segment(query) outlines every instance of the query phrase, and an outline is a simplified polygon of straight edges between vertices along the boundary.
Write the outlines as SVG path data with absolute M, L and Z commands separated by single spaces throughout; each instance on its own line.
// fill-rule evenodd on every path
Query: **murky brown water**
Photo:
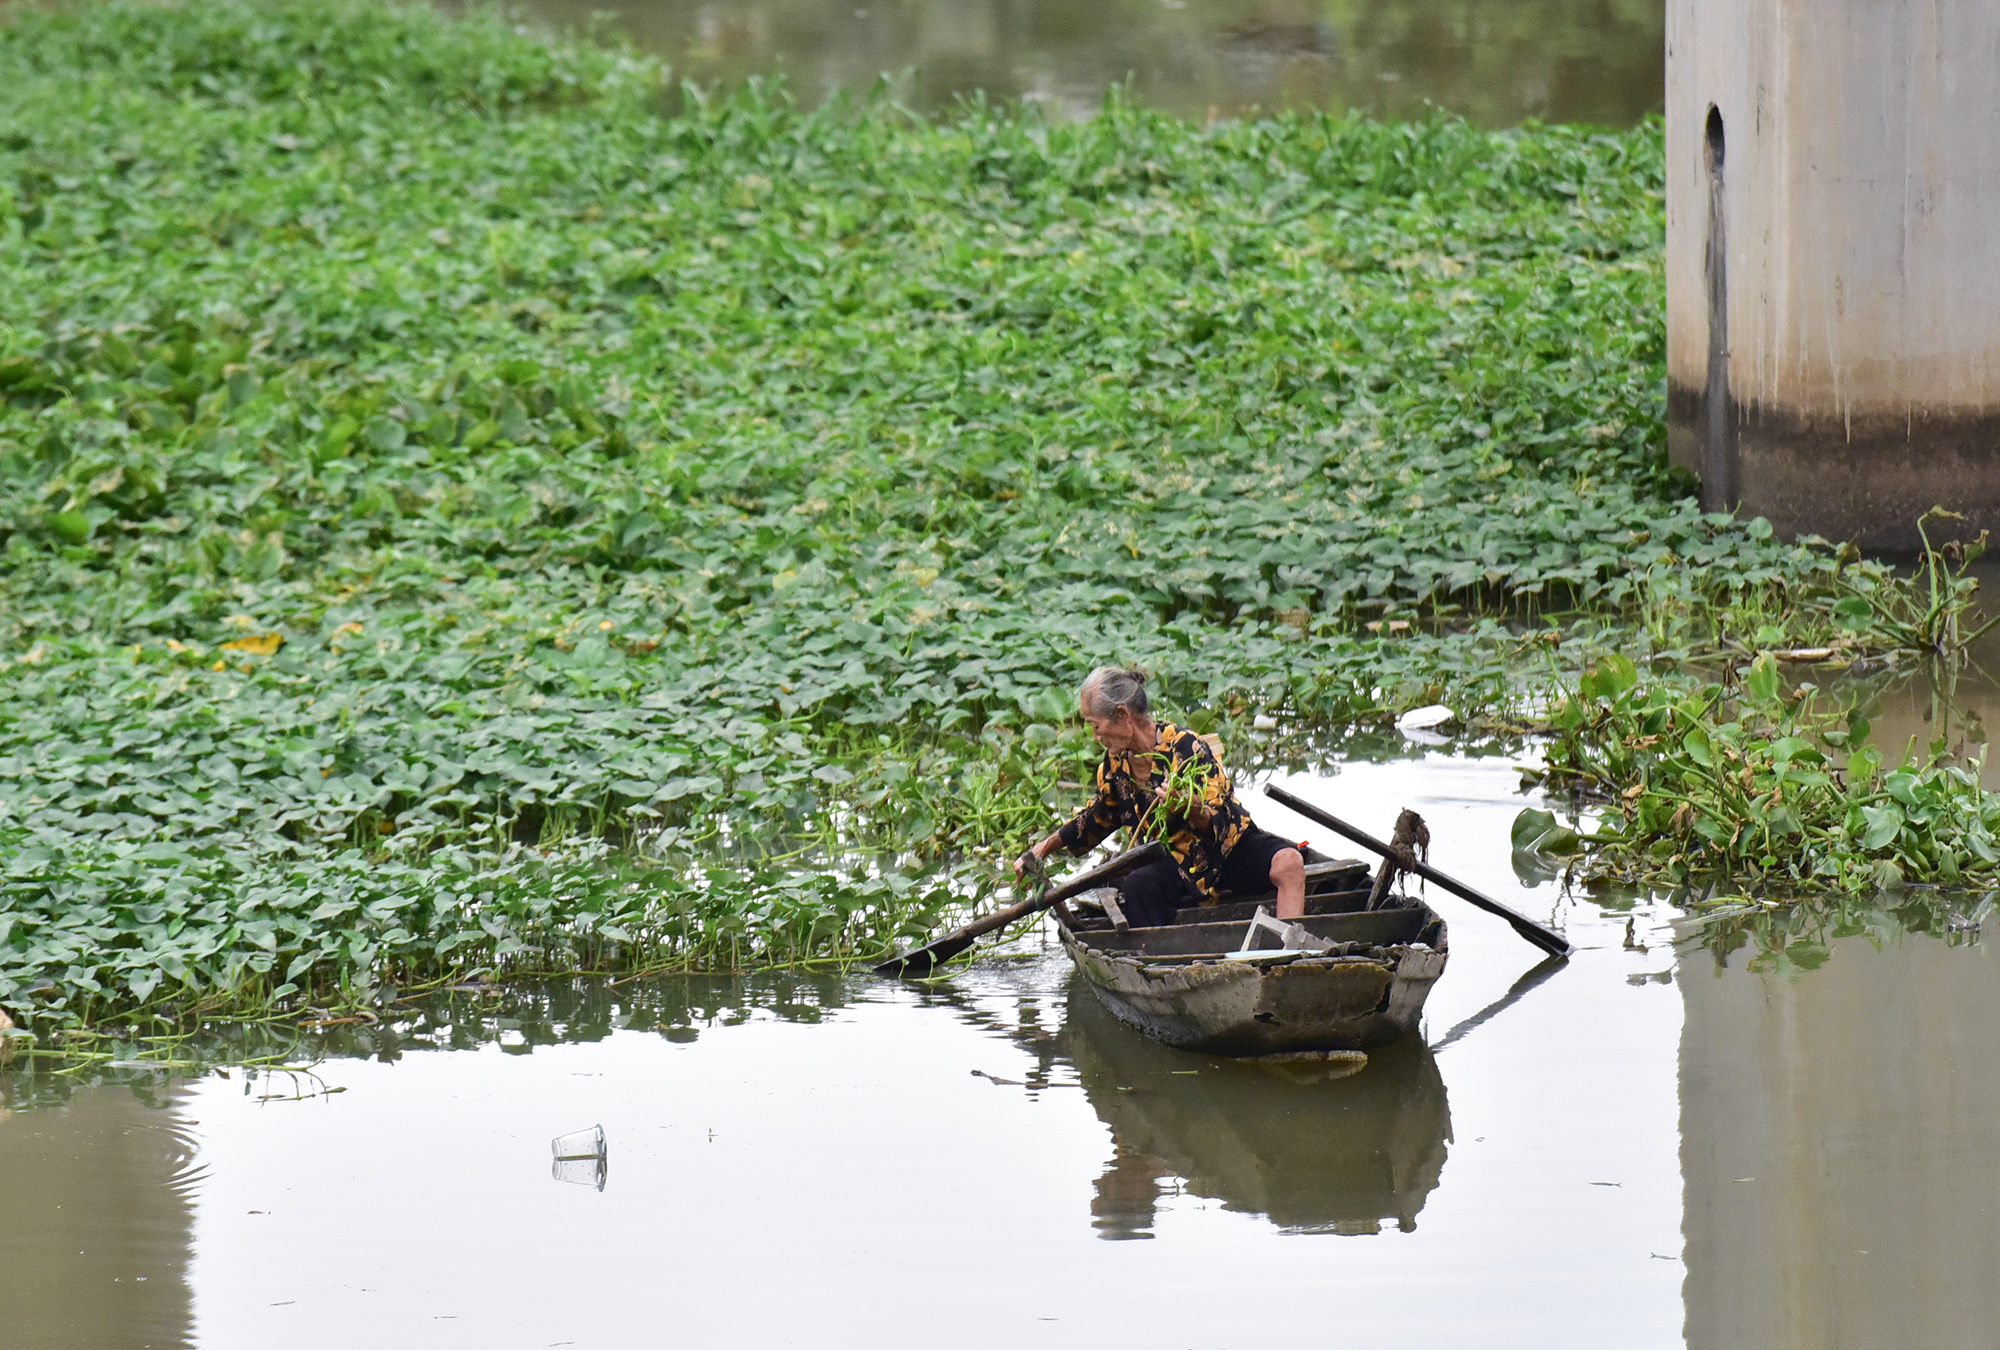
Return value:
M 1826 966 L 1804 978 L 1757 977 L 1689 960 L 1680 974 L 1686 1015 L 1680 1065 L 1687 1249 L 1687 1340 L 1690 1350 L 1898 1347 L 1927 1350 L 1991 1346 L 2000 1318 L 2000 1292 L 1987 1267 L 2000 1239 L 2000 1036 L 2000 971 L 1986 948 L 1953 949 L 1922 937 L 1891 942 L 1878 952 L 1865 936 L 1839 942 Z
M 1951 754 L 1972 759 L 1986 750 L 1989 725 L 2000 725 L 2000 686 L 1982 669 L 1970 670 L 1942 687 L 1921 670 L 1881 678 L 1879 691 L 1863 699 L 1862 706 L 1871 720 L 1871 739 L 1891 761 L 1910 752 L 1920 756 L 1940 740 Z M 1982 771 L 1982 784 L 1989 790 L 2000 789 L 2000 765 L 1989 752 Z M 1989 664 L 2000 669 L 2000 659 L 1991 659 Z
M 1567 928 L 1581 949 L 1569 966 L 1535 983 L 1536 954 L 1499 923 L 1437 895 L 1452 925 L 1453 962 L 1429 1001 L 1426 1038 L 1379 1054 L 1354 1078 L 1310 1083 L 1154 1046 L 1104 1016 L 1038 942 L 931 991 L 862 978 L 694 979 L 456 999 L 305 1074 L 217 1077 L 160 1088 L 159 1107 L 109 1085 L 0 1121 L 0 1267 L 11 1271 L 5 1325 L 39 1347 L 421 1344 L 426 1346 L 851 1345 L 914 1332 L 966 1346 L 1394 1344 L 1413 1346 L 1949 1347 L 1983 1345 L 2000 1307 L 1983 1265 L 2000 1232 L 2000 1096 L 1984 1071 L 2000 1049 L 2000 987 L 1984 946 L 1889 936 L 1841 941 L 1823 968 L 1789 981 L 1695 947 L 1675 953 L 1668 911 L 1581 903 L 1512 878 L 1505 836 L 1519 805 L 1513 761 L 1441 751 L 1287 785 L 1378 828 L 1405 802 L 1432 822 L 1436 864 Z M 605 1189 L 551 1179 L 548 1139 L 599 1122 L 610 1137 Z M 1267 824 L 1298 827 L 1268 803 Z
M 162 1347 L 183 1345 L 191 1319 L 190 1289 L 186 1276 L 193 1201 L 200 1179 L 191 1124 L 172 1105 L 179 1091 L 157 1096 L 124 1086 L 81 1091 L 60 1111 L 10 1113 L 0 1106 L 0 1288 L 0 1343 L 12 1347 Z
M 754 74 L 782 74 L 802 101 L 815 105 L 832 89 L 864 90 L 886 73 L 905 101 L 928 112 L 975 93 L 1040 103 L 1061 117 L 1087 116 L 1099 107 L 1107 87 L 1127 80 L 1141 101 L 1187 116 L 1235 115 L 1253 108 L 1357 108 L 1392 117 L 1422 116 L 1439 106 L 1491 125 L 1511 125 L 1527 117 L 1627 126 L 1662 104 L 1664 10 L 1657 0 L 1141 0 L 1083 6 L 1039 0 L 528 0 L 527 11 L 561 25 L 582 25 L 599 11 L 698 83 L 733 82 Z

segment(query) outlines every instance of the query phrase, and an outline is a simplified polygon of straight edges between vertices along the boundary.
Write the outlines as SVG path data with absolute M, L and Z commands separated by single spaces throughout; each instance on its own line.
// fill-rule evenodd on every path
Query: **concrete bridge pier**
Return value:
M 1967 515 L 1957 534 L 2000 528 L 2000 5 L 1908 0 L 1668 0 L 1666 101 L 1669 444 L 1673 461 L 1700 476 L 1705 506 L 1767 516 L 1782 535 L 1817 534 L 1876 550 L 1915 550 L 1917 517 L 1938 504 Z

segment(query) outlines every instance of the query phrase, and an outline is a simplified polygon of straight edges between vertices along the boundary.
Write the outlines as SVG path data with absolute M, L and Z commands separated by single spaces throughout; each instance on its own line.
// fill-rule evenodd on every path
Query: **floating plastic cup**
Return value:
M 552 1176 L 556 1181 L 591 1186 L 601 1192 L 605 1187 L 608 1175 L 608 1158 L 606 1137 L 602 1125 L 559 1136 L 552 1141 L 553 1160 Z
M 607 1153 L 606 1137 L 602 1125 L 558 1136 L 551 1143 L 556 1160 L 575 1160 L 604 1158 Z

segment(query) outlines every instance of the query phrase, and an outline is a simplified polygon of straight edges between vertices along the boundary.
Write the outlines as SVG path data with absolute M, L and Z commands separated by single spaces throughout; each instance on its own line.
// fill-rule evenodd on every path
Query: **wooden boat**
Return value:
M 1061 940 L 1085 983 L 1114 1016 L 1169 1046 L 1231 1057 L 1323 1055 L 1383 1046 L 1415 1032 L 1430 988 L 1448 960 L 1446 924 L 1429 906 L 1411 897 L 1391 894 L 1379 908 L 1369 909 L 1370 875 L 1365 862 L 1332 859 L 1308 849 L 1306 916 L 1299 922 L 1308 935 L 1331 945 L 1324 951 L 1285 948 L 1277 936 L 1250 923 L 1257 908 L 1274 909 L 1275 895 L 1181 908 L 1172 924 L 1139 928 L 1120 925 L 1114 889 L 1097 890 L 1054 908 Z

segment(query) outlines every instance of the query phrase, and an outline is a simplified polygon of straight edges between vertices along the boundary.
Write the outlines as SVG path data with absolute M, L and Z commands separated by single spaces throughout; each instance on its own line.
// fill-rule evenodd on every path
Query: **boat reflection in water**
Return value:
M 1431 1050 L 1415 1036 L 1369 1054 L 1365 1068 L 1281 1068 L 1176 1051 L 1153 1042 L 1115 1020 L 1082 985 L 1073 984 L 1060 1048 L 1074 1063 L 1090 1103 L 1113 1133 L 1114 1152 L 1095 1188 L 1092 1225 L 1107 1239 L 1150 1238 L 1160 1196 L 1184 1191 L 1220 1201 L 1225 1209 L 1264 1215 L 1285 1232 L 1374 1234 L 1387 1223 L 1409 1232 L 1443 1170 L 1451 1133 L 1446 1091 Z

